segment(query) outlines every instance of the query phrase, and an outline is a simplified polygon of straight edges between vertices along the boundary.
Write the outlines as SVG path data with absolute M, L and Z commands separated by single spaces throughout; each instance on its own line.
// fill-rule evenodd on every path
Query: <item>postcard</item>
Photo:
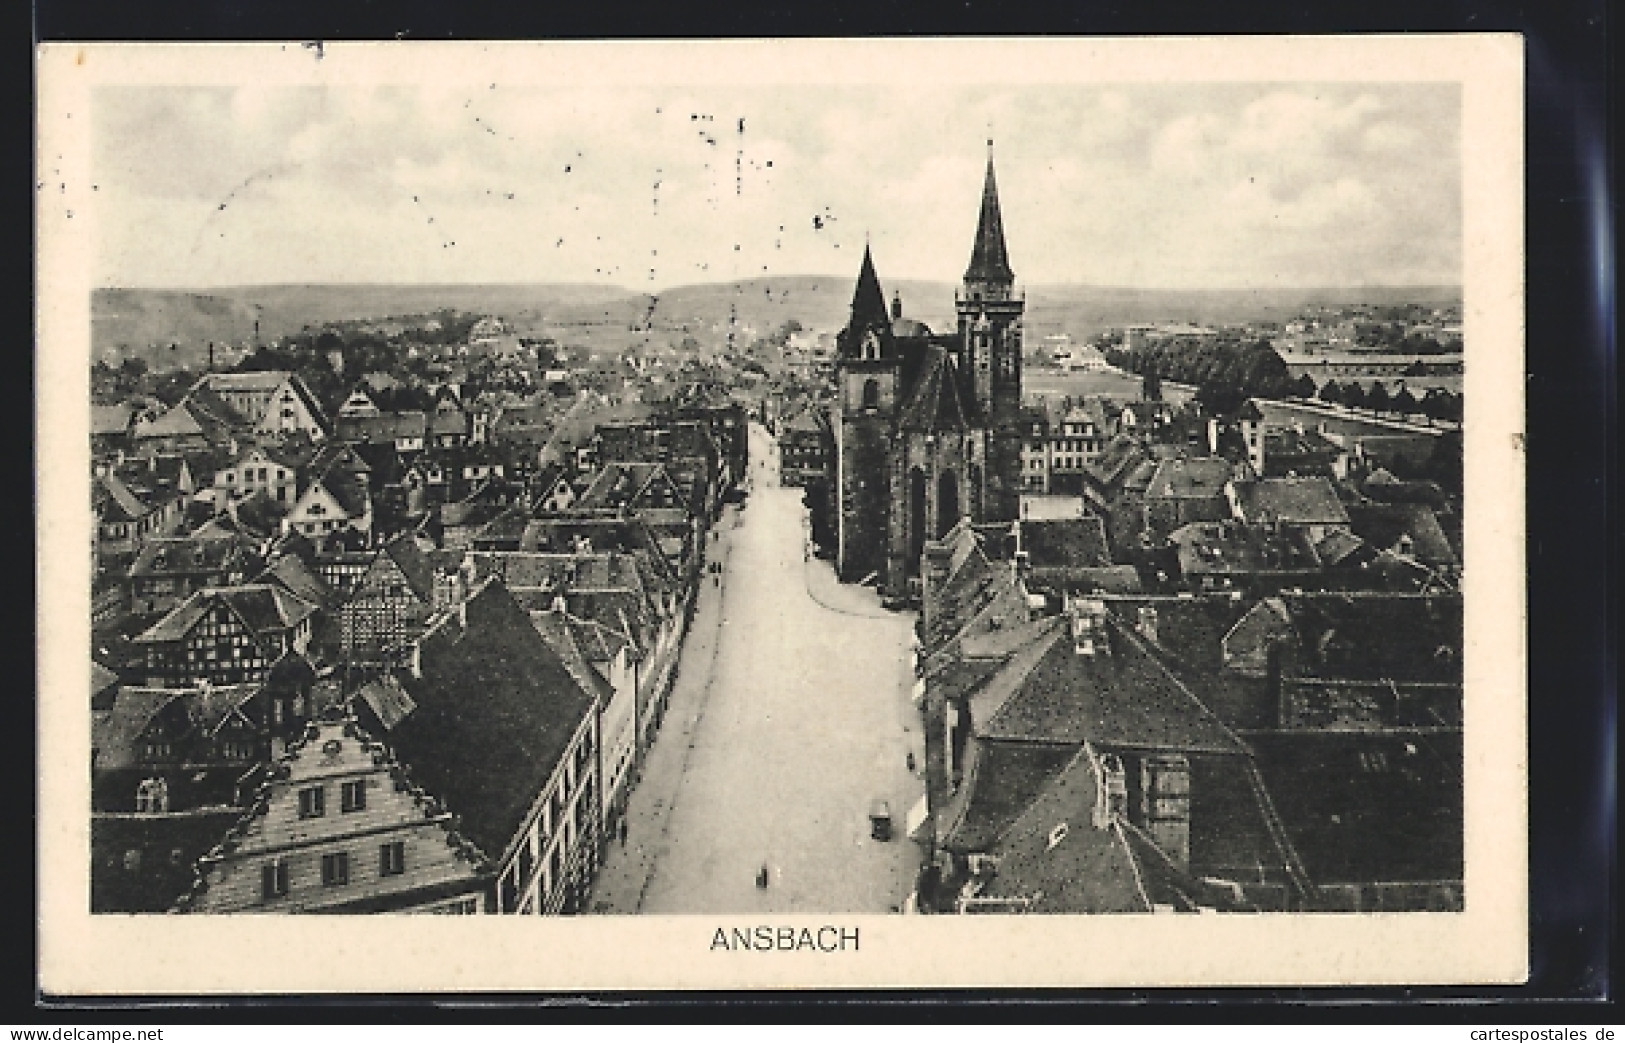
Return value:
M 1486 984 L 1527 977 L 1523 399 L 1522 42 L 1513 36 L 48 44 L 37 55 L 40 988 L 85 996 L 679 989 Z

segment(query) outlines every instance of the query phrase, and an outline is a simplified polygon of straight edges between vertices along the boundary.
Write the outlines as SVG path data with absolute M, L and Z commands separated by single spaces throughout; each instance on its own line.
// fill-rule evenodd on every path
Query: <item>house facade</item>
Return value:
M 263 680 L 278 661 L 288 654 L 303 654 L 309 644 L 316 607 L 279 586 L 272 584 L 248 584 L 230 587 L 206 588 L 195 593 L 135 639 L 135 647 L 143 653 L 146 683 L 155 687 L 183 686 L 205 680 L 213 684 L 226 685 Z
M 350 719 L 315 722 L 276 760 L 239 823 L 197 863 L 195 885 L 179 902 L 175 911 L 190 913 L 345 913 L 388 912 L 475 914 L 484 912 L 490 871 L 482 853 L 456 831 L 453 815 L 435 797 L 412 784 L 387 749 Z

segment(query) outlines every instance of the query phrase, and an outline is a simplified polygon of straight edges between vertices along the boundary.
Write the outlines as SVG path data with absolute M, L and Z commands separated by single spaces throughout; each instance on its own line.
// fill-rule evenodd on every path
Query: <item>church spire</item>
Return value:
M 970 263 L 964 275 L 965 282 L 1013 283 L 1014 275 L 1008 261 L 996 184 L 992 152 L 992 139 L 988 140 L 988 157 L 979 220 Z
M 866 245 L 862 263 L 852 299 L 850 317 L 846 328 L 838 339 L 842 354 L 855 357 L 860 353 L 865 332 L 874 331 L 883 348 L 887 347 L 891 338 L 891 322 L 885 298 L 876 273 L 869 247 Z
M 887 323 L 887 311 L 885 299 L 874 266 L 870 249 L 866 244 L 861 266 L 851 305 L 850 327 L 856 328 Z

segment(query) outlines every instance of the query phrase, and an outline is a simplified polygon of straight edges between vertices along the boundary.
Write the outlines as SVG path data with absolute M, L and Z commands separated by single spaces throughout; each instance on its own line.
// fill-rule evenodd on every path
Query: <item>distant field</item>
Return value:
M 1137 375 L 1115 370 L 1093 371 L 1065 371 L 1048 369 L 1028 368 L 1023 371 L 1023 389 L 1027 396 L 1070 397 L 1104 396 L 1122 400 L 1139 399 L 1142 388 L 1142 379 Z M 1175 405 L 1180 405 L 1194 395 L 1195 389 L 1188 386 L 1165 381 L 1162 386 L 1163 399 Z
M 161 368 L 201 362 L 209 342 L 243 344 L 250 338 L 257 318 L 262 338 L 271 339 L 330 321 L 376 319 L 449 309 L 504 317 L 523 331 L 544 330 L 564 340 L 595 344 L 617 341 L 634 326 L 652 324 L 652 333 L 696 336 L 704 344 L 724 335 L 731 320 L 745 337 L 766 335 L 792 318 L 806 328 L 832 330 L 844 325 L 850 305 L 854 277 L 784 276 L 736 282 L 672 287 L 651 295 L 614 286 L 588 284 L 406 285 L 292 285 L 183 289 L 97 289 L 92 295 L 92 347 L 97 356 L 111 362 L 134 354 Z M 1283 321 L 1311 306 L 1414 303 L 1438 306 L 1460 303 L 1459 289 L 1430 287 L 1357 289 L 1185 291 L 1039 285 L 1026 288 L 1028 341 L 1063 332 L 1080 341 L 1111 327 L 1148 322 L 1192 322 L 1210 324 Z M 954 286 L 950 283 L 884 279 L 884 292 L 901 294 L 904 314 L 944 333 L 955 328 Z

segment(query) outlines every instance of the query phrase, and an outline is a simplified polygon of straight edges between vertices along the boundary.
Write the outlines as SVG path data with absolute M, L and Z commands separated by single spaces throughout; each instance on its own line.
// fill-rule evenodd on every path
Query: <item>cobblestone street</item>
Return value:
M 631 800 L 628 842 L 612 845 L 589 908 L 608 913 L 887 912 L 903 904 L 918 865 L 918 847 L 905 836 L 907 813 L 923 793 L 923 783 L 907 769 L 908 752 L 920 756 L 917 717 L 907 699 L 911 682 L 908 660 L 912 614 L 884 611 L 871 589 L 840 586 L 827 562 L 806 559 L 801 490 L 777 487 L 775 447 L 763 429 L 752 426 L 752 492 L 744 509 L 729 508 L 718 525 L 710 559 L 725 562 L 722 582 L 702 584 L 666 720 Z M 868 809 L 876 798 L 888 801 L 894 820 L 894 839 L 883 843 L 870 838 Z M 770 867 L 769 886 L 757 888 L 756 874 L 764 863 Z

